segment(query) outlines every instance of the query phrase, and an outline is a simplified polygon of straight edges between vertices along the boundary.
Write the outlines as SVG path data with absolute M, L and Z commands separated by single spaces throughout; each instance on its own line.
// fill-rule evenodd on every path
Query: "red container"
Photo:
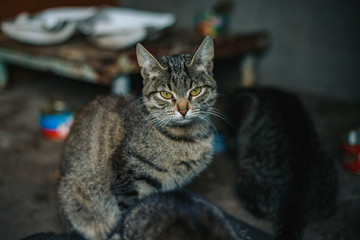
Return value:
M 73 113 L 68 106 L 64 102 L 60 101 L 56 101 L 49 104 L 42 110 L 40 118 L 40 122 L 41 130 L 44 136 L 49 139 L 54 140 L 60 141 L 65 140 L 70 130 L 73 120 Z
M 345 155 L 343 161 L 344 167 L 350 171 L 360 174 L 360 129 L 356 129 L 352 130 L 348 133 L 342 146 Z

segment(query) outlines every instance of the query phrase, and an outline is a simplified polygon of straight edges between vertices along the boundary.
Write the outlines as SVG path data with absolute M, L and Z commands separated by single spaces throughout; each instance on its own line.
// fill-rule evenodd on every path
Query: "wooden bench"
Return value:
M 20 43 L 15 41 L 0 33 L 0 89 L 5 88 L 9 80 L 7 68 L 7 64 L 11 64 L 31 69 L 42 71 L 48 71 L 65 77 L 113 87 L 115 92 L 126 93 L 129 89 L 129 74 L 139 73 L 139 67 L 137 63 L 135 51 L 135 46 L 124 50 L 115 51 L 100 49 L 94 46 L 86 40 L 84 36 L 78 35 L 61 44 L 52 46 L 33 46 Z M 241 81 L 244 86 L 252 85 L 256 80 L 256 64 L 260 56 L 268 47 L 268 37 L 266 33 L 262 32 L 247 34 L 234 34 L 218 37 L 214 39 L 215 54 L 215 61 L 229 59 L 239 61 L 239 69 L 242 77 Z M 194 32 L 188 31 L 173 30 L 166 33 L 161 37 L 156 40 L 147 40 L 142 43 L 155 57 L 183 53 L 194 53 L 204 37 Z

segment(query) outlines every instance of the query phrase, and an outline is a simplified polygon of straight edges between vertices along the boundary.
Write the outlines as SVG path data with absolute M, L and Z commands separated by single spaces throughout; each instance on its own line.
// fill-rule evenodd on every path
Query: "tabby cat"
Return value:
M 237 161 L 237 190 L 244 206 L 257 217 L 264 217 L 268 216 L 273 218 L 274 232 L 274 239 L 288 240 L 293 239 L 301 239 L 303 231 L 309 221 L 329 216 L 335 210 L 336 194 L 336 173 L 333 161 L 320 142 L 310 117 L 308 113 L 297 96 L 283 91 L 271 88 L 239 90 L 232 98 L 230 110 L 233 122 L 237 127 L 236 139 Z
M 73 125 L 65 145 L 63 167 L 58 193 L 61 214 L 67 229 L 78 233 L 88 239 L 106 239 L 118 222 L 124 211 L 138 200 L 155 191 L 168 191 L 186 184 L 209 164 L 213 156 L 212 144 L 214 132 L 210 119 L 217 95 L 217 85 L 212 75 L 214 51 L 212 38 L 207 36 L 194 55 L 188 54 L 161 57 L 157 60 L 139 43 L 136 49 L 137 57 L 143 79 L 142 97 L 138 99 L 132 96 L 110 96 L 98 97 L 85 108 Z

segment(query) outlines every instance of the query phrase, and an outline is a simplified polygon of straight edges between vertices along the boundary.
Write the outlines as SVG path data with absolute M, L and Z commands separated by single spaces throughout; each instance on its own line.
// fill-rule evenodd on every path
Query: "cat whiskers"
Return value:
M 172 119 L 170 118 L 165 118 L 161 119 L 153 113 L 146 117 L 145 122 L 150 125 L 154 125 L 156 128 L 161 129 L 165 127 L 168 123 L 172 121 Z
M 210 114 L 208 115 L 214 116 L 222 120 L 227 123 L 230 127 L 235 128 L 233 124 L 226 116 L 226 115 L 219 110 L 215 109 L 211 109 L 208 111 L 202 111 L 206 114 Z
M 207 116 L 199 114 L 200 115 L 196 115 L 196 117 L 197 117 L 201 120 L 206 123 L 213 129 L 216 134 L 217 132 L 217 130 L 215 125 L 214 124 Z
M 162 119 L 159 123 L 158 127 L 161 129 L 163 129 L 168 123 L 172 121 L 172 119 L 170 118 L 166 118 L 168 119 Z
M 161 121 L 158 117 L 152 114 L 148 115 L 143 121 L 145 123 L 149 125 L 153 125 L 155 124 L 156 126 L 159 125 L 159 121 Z

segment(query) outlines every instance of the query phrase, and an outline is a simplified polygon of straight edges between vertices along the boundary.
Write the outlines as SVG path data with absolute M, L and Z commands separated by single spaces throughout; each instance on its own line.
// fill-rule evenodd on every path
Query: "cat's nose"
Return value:
M 188 108 L 184 109 L 178 109 L 178 112 L 180 112 L 182 116 L 185 116 L 188 111 Z
M 187 113 L 189 109 L 189 105 L 187 101 L 183 99 L 179 99 L 178 102 L 177 106 L 177 110 L 184 118 Z

